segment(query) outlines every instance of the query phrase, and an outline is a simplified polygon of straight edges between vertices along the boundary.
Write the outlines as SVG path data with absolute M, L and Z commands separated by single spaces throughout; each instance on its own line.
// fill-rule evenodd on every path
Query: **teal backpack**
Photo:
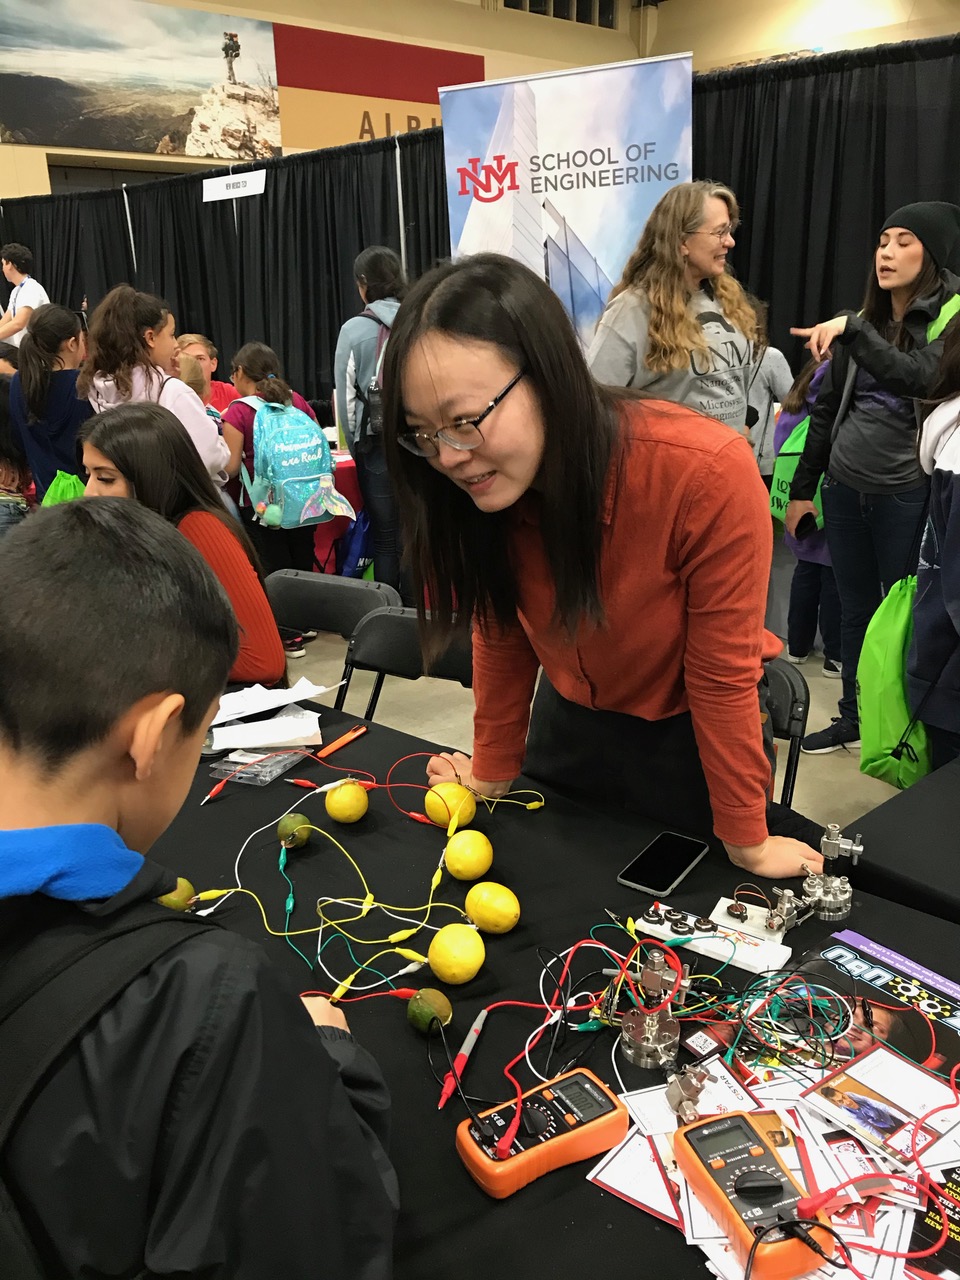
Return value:
M 323 431 L 314 420 L 295 406 L 266 402 L 258 396 L 243 397 L 243 402 L 254 408 L 252 478 L 241 463 L 240 474 L 257 520 L 266 527 L 290 529 L 326 522 L 341 515 L 352 519 L 356 516 L 351 505 L 334 487 L 332 454 Z

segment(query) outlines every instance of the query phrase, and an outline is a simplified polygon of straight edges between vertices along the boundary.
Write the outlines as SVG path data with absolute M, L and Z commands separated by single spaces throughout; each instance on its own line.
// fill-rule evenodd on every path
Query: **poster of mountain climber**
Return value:
M 0 142 L 99 150 L 249 160 L 281 155 L 280 120 L 272 23 L 131 0 L 33 0 L 28 4 L 0 1 Z

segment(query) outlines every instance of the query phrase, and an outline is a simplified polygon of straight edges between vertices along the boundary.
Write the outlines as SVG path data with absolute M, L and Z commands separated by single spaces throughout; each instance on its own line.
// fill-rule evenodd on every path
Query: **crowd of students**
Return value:
M 892 581 L 920 566 L 909 688 L 933 739 L 936 765 L 960 754 L 960 363 L 960 208 L 935 202 L 901 207 L 881 227 L 863 307 L 799 332 L 812 357 L 792 386 L 764 340 L 762 307 L 737 284 L 727 262 L 740 216 L 734 192 L 718 183 L 681 183 L 653 211 L 585 355 L 558 297 L 525 266 L 491 253 L 435 267 L 408 288 L 390 250 L 368 249 L 354 264 L 362 311 L 345 323 L 335 355 L 337 411 L 373 522 L 377 574 L 400 578 L 401 549 L 428 656 L 440 653 L 455 631 L 474 628 L 474 750 L 431 758 L 429 779 L 457 778 L 485 796 L 502 796 L 520 772 L 553 788 L 703 834 L 749 874 L 785 878 L 820 869 L 819 827 L 770 801 L 773 770 L 763 664 L 783 647 L 763 626 L 772 538 L 768 488 L 772 451 L 805 415 L 811 420 L 785 523 L 798 559 L 789 614 L 788 656 L 802 662 L 822 632 L 826 675 L 842 669 L 840 717 L 804 742 L 806 751 L 838 750 L 858 741 L 853 682 L 866 619 Z M 22 314 L 7 416 L 0 400 L 0 531 L 18 525 L 0 541 L 0 793 L 9 796 L 0 825 L 0 932 L 17 898 L 94 903 L 105 918 L 156 892 L 165 876 L 145 856 L 184 798 L 225 679 L 282 681 L 285 657 L 262 585 L 265 566 L 313 566 L 303 529 L 268 528 L 247 500 L 258 404 L 313 410 L 285 381 L 276 352 L 249 342 L 231 360 L 232 392 L 213 380 L 218 352 L 203 334 L 176 335 L 174 318 L 158 300 L 121 284 L 94 311 L 86 344 L 74 313 L 47 303 Z M 382 1082 L 327 1002 L 309 1007 L 323 1044 L 246 944 L 220 934 L 195 941 L 137 977 L 117 1007 L 84 1030 L 30 1103 L 0 1169 L 30 1227 L 31 1246 L 53 1273 L 305 1274 L 321 1250 L 341 1276 L 387 1277 L 396 1189 L 387 1158 Z M 316 1073 L 324 1103 L 276 1149 L 271 1103 L 293 1058 Z M 149 1090 L 136 1091 L 137 1142 L 129 1141 L 124 1054 L 149 1034 L 157 1040 Z M 70 466 L 86 480 L 86 498 L 26 517 L 27 476 L 41 495 Z M 85 1187 L 122 1207 L 123 1233 L 102 1233 Z M 821 475 L 824 535 L 803 536 Z M 74 1119 L 100 1097 L 90 1142 L 77 1141 Z M 177 1063 L 204 1042 L 203 1088 Z M 113 632 L 119 615 L 144 643 L 117 650 Z M 200 1177 L 195 1134 L 213 1134 Z M 172 1135 L 154 1102 L 175 1099 Z M 25 262 L 19 245 L 3 247 L 3 268 Z M 78 1212 L 58 1212 L 67 1184 Z

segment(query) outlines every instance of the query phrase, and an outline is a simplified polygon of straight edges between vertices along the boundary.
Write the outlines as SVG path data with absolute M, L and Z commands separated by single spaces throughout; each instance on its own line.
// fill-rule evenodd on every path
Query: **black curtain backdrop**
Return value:
M 175 312 L 179 331 L 205 331 L 220 348 L 222 372 L 245 340 L 263 339 L 277 350 L 292 385 L 310 399 L 330 396 L 335 339 L 343 322 L 360 309 L 351 268 L 357 252 L 372 242 L 400 247 L 397 161 L 402 183 L 402 210 L 410 275 L 416 276 L 450 252 L 442 134 L 440 128 L 235 168 L 267 170 L 265 196 L 203 204 L 201 174 L 126 189 L 136 257 L 134 266 L 123 191 L 0 201 L 0 241 L 22 240 L 36 252 L 36 274 L 53 299 L 77 308 L 86 293 L 91 309 L 112 284 L 125 280 L 165 297 Z M 859 305 L 878 230 L 885 216 L 900 204 L 922 199 L 960 200 L 960 169 L 954 154 L 960 126 L 960 35 L 695 76 L 694 80 L 694 174 L 731 184 L 742 204 L 743 222 L 733 260 L 740 277 L 756 295 L 771 302 L 771 338 L 797 366 L 804 353 L 787 330 Z
M 732 260 L 741 280 L 757 296 L 771 302 L 771 339 L 797 366 L 805 356 L 800 341 L 789 336 L 790 326 L 811 325 L 843 308 L 859 308 L 881 224 L 898 206 L 918 200 L 960 201 L 960 170 L 955 153 L 960 130 L 960 36 L 820 56 L 791 63 L 768 64 L 696 76 L 693 95 L 694 175 L 730 184 L 741 204 L 742 222 Z

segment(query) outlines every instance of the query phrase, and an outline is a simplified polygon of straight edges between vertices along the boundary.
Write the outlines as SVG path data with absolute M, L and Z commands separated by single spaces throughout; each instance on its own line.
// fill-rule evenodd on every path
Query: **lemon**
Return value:
M 312 824 L 310 818 L 300 813 L 290 813 L 280 819 L 277 828 L 277 837 L 284 848 L 289 849 L 299 848 L 305 845 L 308 841 L 310 833 L 309 829 Z
M 490 840 L 480 831 L 459 831 L 448 840 L 444 853 L 444 863 L 451 875 L 460 880 L 475 880 L 487 873 L 493 861 L 493 850 Z
M 454 922 L 441 928 L 434 937 L 428 949 L 428 963 L 438 980 L 454 985 L 467 982 L 477 974 L 485 961 L 485 946 L 479 934 L 472 926 Z
M 158 904 L 176 910 L 185 911 L 189 909 L 195 896 L 195 889 L 189 881 L 182 877 L 178 877 L 175 890 L 157 899 Z
M 423 988 L 415 993 L 407 1003 L 407 1019 L 417 1030 L 425 1034 L 434 1034 L 437 1029 L 437 1021 L 443 1026 L 447 1026 L 452 1019 L 453 1013 L 450 1001 L 442 992 L 433 988 Z
M 367 792 L 362 785 L 354 780 L 347 779 L 325 793 L 325 805 L 327 814 L 338 823 L 350 824 L 359 821 L 368 811 L 368 797 Z
M 434 785 L 425 795 L 424 809 L 427 817 L 436 825 L 447 828 L 455 817 L 458 828 L 468 826 L 476 815 L 476 802 L 472 793 L 460 784 L 455 782 L 442 782 Z
M 470 920 L 483 932 L 499 934 L 505 933 L 514 928 L 520 917 L 520 904 L 515 894 L 508 888 L 495 882 L 484 881 L 473 886 L 467 894 L 465 902 L 465 909 Z

